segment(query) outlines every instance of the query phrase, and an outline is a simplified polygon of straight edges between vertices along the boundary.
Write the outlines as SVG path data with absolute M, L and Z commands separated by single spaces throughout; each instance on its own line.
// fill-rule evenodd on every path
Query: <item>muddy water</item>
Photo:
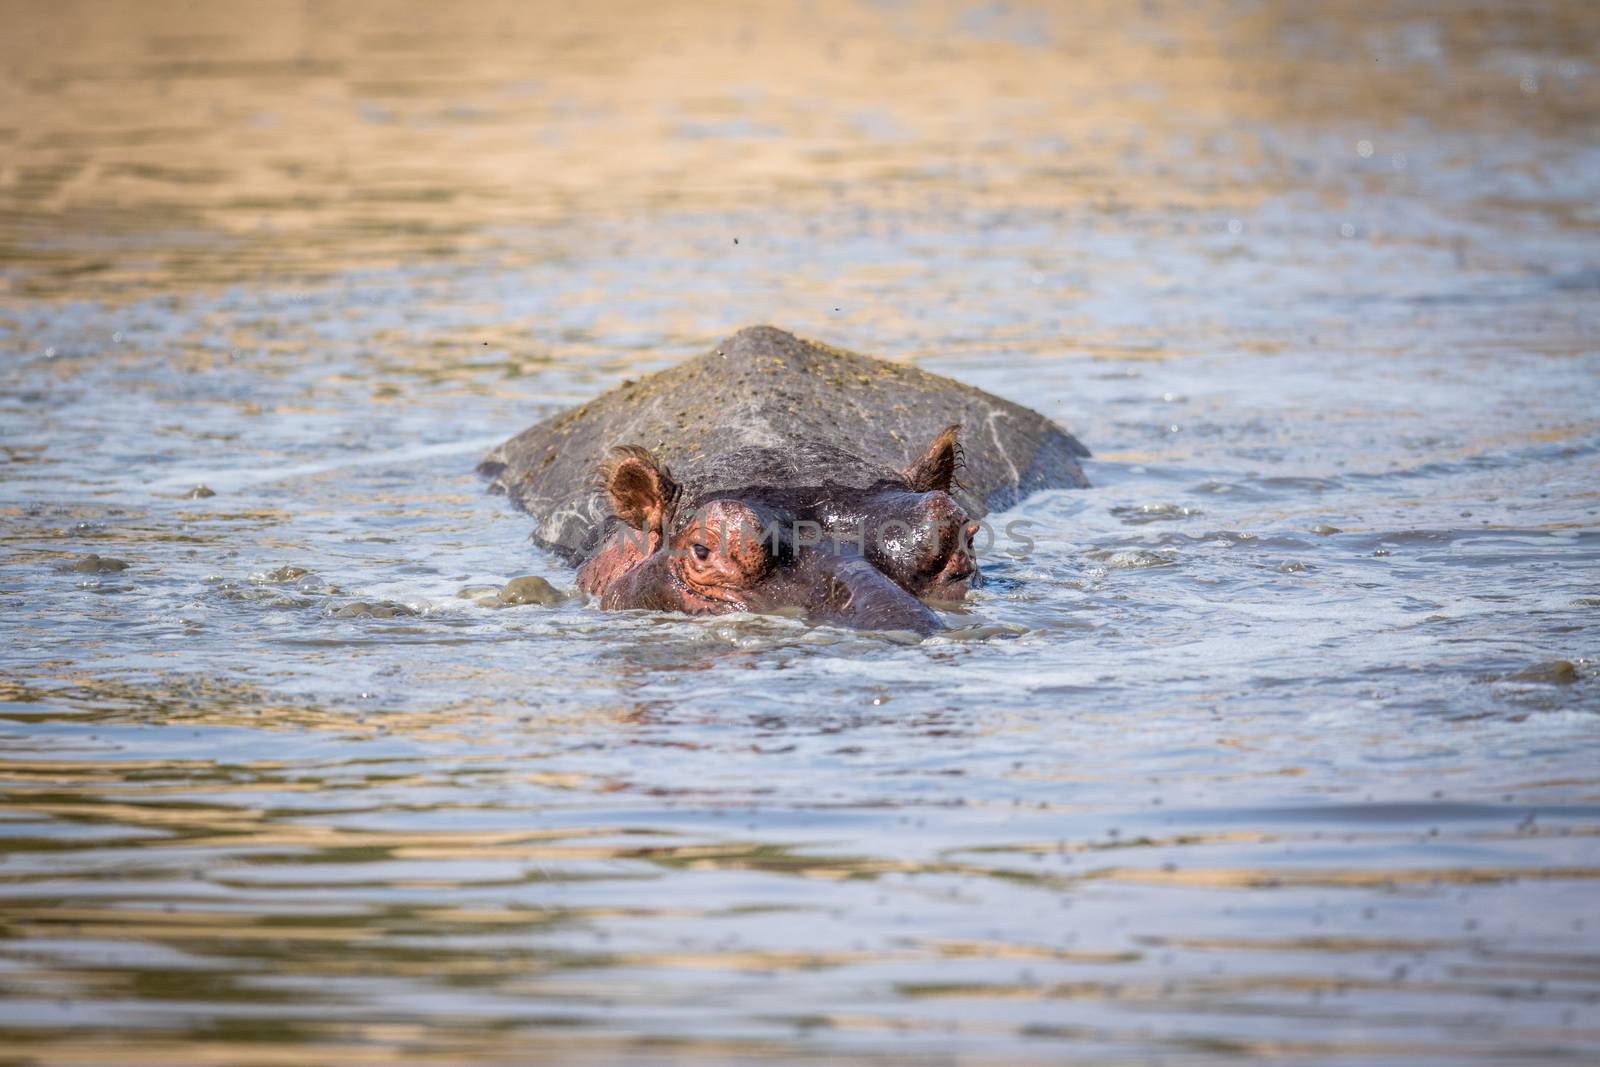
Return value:
M 1519 1063 L 1600 1058 L 1600 430 L 1599 76 L 1592 5 L 1375 5 L 983 5 L 611 6 L 119 5 L 7 3 L 0 127 L 0 560 L 0 991 L 6 1062 L 54 1064 L 975 1062 Z M 1092 490 L 1041 495 L 1001 518 L 1033 521 L 1033 550 L 989 555 L 990 583 L 948 635 L 914 646 L 777 619 L 603 615 L 578 602 L 493 608 L 458 593 L 532 573 L 568 589 L 572 578 L 470 474 L 480 451 L 546 413 L 689 355 L 758 320 L 958 377 L 1050 413 L 1093 447 Z

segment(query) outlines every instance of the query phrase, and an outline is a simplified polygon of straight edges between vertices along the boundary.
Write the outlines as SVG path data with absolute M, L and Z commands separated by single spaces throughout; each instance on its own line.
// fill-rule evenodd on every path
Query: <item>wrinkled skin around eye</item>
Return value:
M 763 524 L 759 515 L 746 505 L 736 501 L 717 500 L 702 506 L 669 542 L 669 572 L 688 597 L 709 603 L 727 605 L 729 610 L 742 610 L 748 607 L 743 594 L 758 585 L 772 570 L 776 562 L 774 546 L 763 538 Z
M 748 610 L 747 592 L 764 581 L 777 562 L 772 545 L 763 539 L 764 526 L 756 511 L 737 501 L 716 500 L 696 509 L 662 546 L 660 534 L 647 535 L 626 527 L 614 530 L 607 544 L 579 573 L 579 586 L 584 592 L 600 597 L 605 608 L 647 608 L 700 614 Z

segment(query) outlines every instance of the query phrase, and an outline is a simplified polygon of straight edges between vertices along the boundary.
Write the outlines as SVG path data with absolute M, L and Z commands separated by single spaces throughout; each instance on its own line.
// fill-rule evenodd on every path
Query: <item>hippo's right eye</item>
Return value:
M 692 546 L 692 550 L 696 559 L 702 562 L 706 561 L 709 557 L 710 553 L 708 548 L 702 544 L 697 543 Z

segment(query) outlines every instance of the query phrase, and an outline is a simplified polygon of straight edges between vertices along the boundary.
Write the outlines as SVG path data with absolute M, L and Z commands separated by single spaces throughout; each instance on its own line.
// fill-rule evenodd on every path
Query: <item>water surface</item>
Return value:
M 445 7 L 7 5 L 0 128 L 0 612 L 0 1021 L 8 1063 L 306 1063 L 1580 1063 L 1600 1057 L 1600 626 L 1599 89 L 1591 5 L 1345 4 L 1308 16 L 1296 5 L 952 4 L 628 5 L 593 11 L 493 2 Z M 604 615 L 579 602 L 493 610 L 456 594 L 524 574 L 572 580 L 471 472 L 483 450 L 546 414 L 696 353 L 759 320 L 955 377 L 1038 408 L 1091 446 L 1090 491 L 1046 493 L 995 519 L 1033 521 L 1034 550 L 986 558 L 990 583 L 944 635 L 917 645 L 778 619 Z

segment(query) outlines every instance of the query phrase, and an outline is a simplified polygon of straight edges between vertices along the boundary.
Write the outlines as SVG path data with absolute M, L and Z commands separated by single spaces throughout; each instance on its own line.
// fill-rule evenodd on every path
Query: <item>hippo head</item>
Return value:
M 601 481 L 619 524 L 613 526 L 598 553 L 578 572 L 580 590 L 600 598 L 602 608 L 666 610 L 700 614 L 799 611 L 816 620 L 863 628 L 931 633 L 943 627 L 936 615 L 850 547 L 798 543 L 795 516 L 767 502 L 719 493 L 688 503 L 668 468 L 640 446 L 615 448 L 601 470 Z
M 852 537 L 869 563 L 915 597 L 937 601 L 959 601 L 982 581 L 972 543 L 980 528 L 951 495 L 962 461 L 958 424 L 942 430 L 912 465 L 871 489 L 842 495 L 823 511 L 822 525 L 834 538 Z

